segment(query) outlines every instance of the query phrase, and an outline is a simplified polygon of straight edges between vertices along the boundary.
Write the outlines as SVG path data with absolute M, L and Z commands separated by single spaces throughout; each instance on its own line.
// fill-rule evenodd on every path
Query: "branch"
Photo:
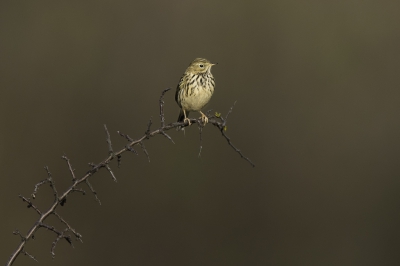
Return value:
M 162 92 L 159 102 L 160 106 L 160 127 L 151 131 L 152 122 L 151 118 L 145 132 L 141 137 L 134 139 L 118 131 L 118 134 L 127 140 L 128 144 L 115 153 L 112 147 L 110 135 L 105 124 L 104 127 L 106 134 L 106 141 L 108 145 L 108 155 L 104 160 L 97 164 L 89 163 L 92 168 L 79 178 L 76 176 L 69 159 L 65 155 L 61 158 L 66 161 L 70 172 L 72 176 L 72 184 L 61 194 L 58 193 L 51 174 L 47 166 L 45 168 L 48 177 L 36 184 L 31 198 L 35 199 L 37 193 L 40 186 L 49 183 L 53 191 L 55 199 L 53 203 L 47 210 L 43 212 L 36 207 L 29 198 L 18 195 L 22 200 L 28 204 L 28 208 L 33 208 L 39 216 L 39 218 L 24 236 L 16 229 L 13 234 L 20 235 L 21 241 L 17 249 L 13 252 L 6 265 L 12 265 L 13 263 L 20 254 L 24 254 L 35 260 L 35 258 L 24 250 L 28 240 L 33 238 L 34 233 L 40 228 L 45 228 L 55 233 L 57 237 L 53 243 L 51 250 L 52 257 L 55 257 L 54 249 L 61 238 L 63 238 L 71 244 L 71 237 L 64 234 L 68 231 L 73 233 L 77 239 L 81 241 L 82 236 L 78 233 L 60 216 L 55 211 L 59 204 L 63 206 L 66 202 L 68 196 L 74 192 L 80 192 L 84 195 L 86 192 L 77 186 L 85 182 L 94 195 L 95 199 L 101 204 L 96 192 L 89 181 L 89 177 L 93 176 L 97 172 L 102 168 L 107 169 L 111 175 L 112 179 L 116 182 L 116 178 L 108 163 L 117 158 L 119 166 L 122 155 L 128 151 L 138 154 L 133 147 L 139 145 L 147 157 L 150 163 L 149 154 L 144 144 L 145 141 L 157 135 L 162 135 L 174 143 L 171 137 L 164 132 L 179 127 L 185 127 L 189 125 L 182 122 L 178 122 L 165 124 L 164 109 L 164 94 L 171 89 L 169 87 Z M 210 115 L 211 110 L 207 112 L 210 124 L 217 127 L 232 148 L 244 159 L 254 167 L 254 163 L 237 148 L 232 143 L 229 137 L 225 134 L 227 120 L 233 109 L 233 105 L 228 112 L 224 119 L 220 114 Z M 50 215 L 54 215 L 67 227 L 62 231 L 58 231 L 51 226 L 43 223 Z M 199 155 L 200 157 L 202 146 L 202 129 L 203 127 L 201 119 L 190 119 L 191 124 L 197 123 L 200 131 L 200 148 Z

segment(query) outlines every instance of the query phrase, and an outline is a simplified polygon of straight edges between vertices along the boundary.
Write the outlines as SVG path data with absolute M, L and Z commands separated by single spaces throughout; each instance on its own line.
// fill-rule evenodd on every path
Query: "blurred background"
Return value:
M 159 95 L 164 88 L 174 88 L 166 96 L 165 114 L 167 123 L 176 121 L 179 109 L 174 100 L 174 90 L 185 69 L 194 58 L 203 57 L 220 64 L 212 69 L 216 80 L 216 92 L 206 108 L 225 114 L 237 100 L 229 120 L 227 133 L 237 147 L 257 165 L 253 168 L 229 147 L 216 128 L 209 125 L 204 128 L 202 153 L 199 159 L 199 132 L 196 126 L 186 129 L 186 135 L 174 130 L 169 132 L 176 145 L 159 135 L 146 142 L 151 161 L 139 150 L 139 157 L 130 152 L 123 155 L 121 169 L 112 163 L 118 182 L 113 182 L 108 172 L 103 170 L 90 179 L 103 205 L 98 204 L 86 186 L 87 195 L 72 194 L 65 205 L 56 210 L 83 236 L 84 244 L 74 240 L 74 250 L 63 240 L 56 247 L 56 258 L 52 261 L 50 251 L 55 235 L 40 229 L 26 247 L 26 251 L 35 256 L 39 264 L 21 254 L 15 265 L 399 265 L 400 215 L 400 123 L 399 118 L 400 2 L 392 1 L 181 1 L 89 1 L 0 1 L 0 103 L 1 227 L 0 259 L 6 262 L 21 240 L 11 232 L 18 228 L 24 235 L 37 219 L 37 214 L 18 198 L 19 193 L 29 198 L 36 183 L 46 178 L 45 165 L 49 167 L 59 191 L 64 191 L 72 182 L 66 163 L 60 158 L 65 152 L 80 177 L 89 169 L 88 162 L 100 163 L 108 154 L 103 124 L 107 124 L 115 150 L 120 150 L 127 142 L 116 133 L 122 131 L 134 138 L 142 136 L 151 117 L 155 128 L 159 126 Z M 35 202 L 43 210 L 53 202 L 52 190 L 46 186 L 40 188 Z M 64 228 L 55 218 L 46 222 L 60 229 Z

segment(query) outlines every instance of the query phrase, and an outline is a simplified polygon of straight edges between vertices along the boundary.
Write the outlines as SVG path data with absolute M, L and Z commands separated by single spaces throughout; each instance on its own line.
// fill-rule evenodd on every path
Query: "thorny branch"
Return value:
M 21 242 L 9 259 L 6 265 L 12 265 L 13 263 L 20 254 L 26 255 L 37 262 L 36 258 L 25 251 L 27 241 L 34 238 L 34 233 L 40 228 L 45 228 L 55 233 L 57 236 L 51 247 L 51 252 L 53 259 L 55 255 L 54 251 L 58 242 L 64 238 L 68 243 L 72 245 L 71 237 L 64 234 L 71 231 L 77 239 L 81 241 L 82 236 L 74 229 L 55 211 L 59 204 L 63 206 L 66 202 L 67 197 L 73 192 L 80 192 L 85 194 L 85 191 L 77 186 L 85 183 L 94 195 L 95 199 L 101 204 L 96 192 L 89 181 L 90 177 L 102 168 L 104 168 L 108 170 L 113 180 L 117 181 L 115 176 L 109 165 L 112 160 L 117 157 L 118 162 L 118 166 L 120 165 L 121 155 L 127 151 L 134 152 L 137 156 L 137 152 L 133 147 L 138 144 L 147 157 L 150 163 L 149 154 L 144 144 L 145 141 L 159 134 L 164 136 L 174 143 L 171 137 L 164 132 L 175 128 L 188 126 L 188 124 L 183 122 L 178 122 L 165 124 L 164 109 L 164 94 L 171 89 L 169 87 L 162 92 L 159 102 L 160 106 L 160 118 L 161 124 L 159 128 L 151 130 L 152 122 L 151 118 L 143 136 L 137 139 L 133 139 L 127 135 L 118 131 L 119 135 L 125 138 L 129 143 L 123 148 L 116 152 L 113 151 L 110 135 L 105 124 L 104 126 L 109 155 L 104 160 L 97 164 L 89 163 L 92 168 L 79 178 L 75 176 L 75 171 L 66 155 L 61 157 L 67 162 L 68 168 L 72 176 L 72 185 L 61 194 L 58 193 L 53 179 L 48 167 L 46 165 L 47 178 L 36 184 L 31 198 L 35 199 L 37 193 L 40 186 L 49 183 L 53 191 L 55 199 L 53 203 L 47 210 L 43 212 L 33 204 L 30 198 L 26 198 L 21 195 L 18 196 L 26 203 L 28 208 L 33 208 L 40 217 L 26 234 L 22 235 L 17 229 L 13 233 L 21 237 Z M 244 159 L 250 163 L 253 167 L 255 166 L 249 158 L 243 155 L 241 151 L 233 145 L 230 139 L 225 133 L 227 120 L 233 109 L 232 105 L 224 119 L 220 114 L 210 115 L 211 110 L 207 112 L 209 123 L 218 128 L 231 147 Z M 63 230 L 58 230 L 52 226 L 45 224 L 44 221 L 51 215 L 55 216 L 67 227 Z M 199 155 L 200 157 L 202 146 L 202 123 L 201 119 L 190 119 L 191 124 L 196 123 L 199 125 L 200 137 L 200 148 Z

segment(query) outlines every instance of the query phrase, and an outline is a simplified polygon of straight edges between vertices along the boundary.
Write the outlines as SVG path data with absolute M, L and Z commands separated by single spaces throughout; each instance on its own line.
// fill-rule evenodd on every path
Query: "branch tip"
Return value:
M 104 124 L 104 128 L 106 133 L 106 141 L 108 144 L 109 151 L 109 155 L 113 155 L 114 157 L 113 153 L 114 154 L 112 147 L 112 145 L 110 135 L 108 130 L 106 124 Z
M 116 182 L 117 182 L 117 180 L 113 172 L 107 163 L 105 166 L 108 171 L 109 171 L 111 175 L 113 180 Z

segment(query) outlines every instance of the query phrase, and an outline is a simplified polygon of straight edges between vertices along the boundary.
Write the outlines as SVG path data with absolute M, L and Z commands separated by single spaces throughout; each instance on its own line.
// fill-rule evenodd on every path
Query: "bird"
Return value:
M 190 127 L 191 123 L 188 117 L 190 111 L 198 111 L 201 115 L 201 120 L 204 125 L 208 123 L 208 118 L 201 110 L 210 100 L 214 92 L 215 86 L 215 80 L 211 72 L 211 67 L 217 64 L 212 63 L 208 60 L 203 58 L 196 58 L 191 63 L 182 76 L 179 83 L 176 88 L 175 99 L 181 109 L 178 118 L 177 122 L 187 122 Z M 180 126 L 176 130 L 182 129 Z

